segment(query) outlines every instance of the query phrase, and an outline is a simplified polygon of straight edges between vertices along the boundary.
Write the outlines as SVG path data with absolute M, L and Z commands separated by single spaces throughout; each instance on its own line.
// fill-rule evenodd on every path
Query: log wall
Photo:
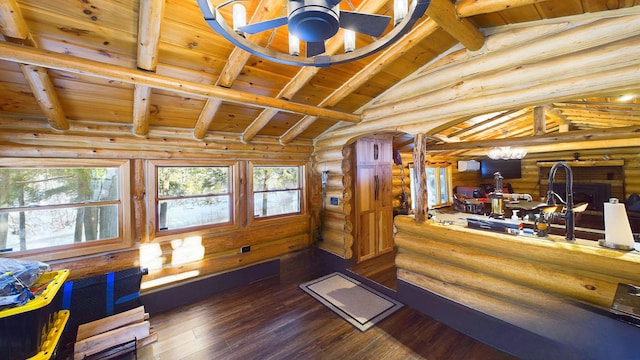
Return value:
M 322 196 L 312 204 L 315 212 L 320 214 L 320 232 L 317 246 L 344 259 L 350 259 L 354 256 L 352 248 L 354 241 L 352 212 L 354 205 L 352 179 L 353 181 L 352 168 L 354 157 L 353 145 L 345 145 L 326 148 L 315 152 L 313 156 L 313 163 L 314 177 L 321 177 L 326 171 L 327 179 Z M 331 202 L 332 197 L 335 203 Z
M 149 160 L 169 159 L 189 161 L 198 160 L 234 159 L 239 161 L 240 172 L 247 168 L 247 161 L 272 160 L 276 163 L 307 163 L 307 203 L 313 203 L 319 191 L 312 175 L 310 159 L 313 148 L 310 142 L 298 141 L 288 145 L 282 145 L 275 139 L 257 139 L 249 145 L 233 139 L 207 138 L 202 142 L 194 141 L 189 132 L 167 132 L 160 138 L 158 133 L 150 134 L 148 139 L 121 134 L 110 133 L 110 129 L 104 127 L 102 135 L 91 138 L 71 134 L 59 135 L 52 131 L 44 133 L 13 131 L 0 133 L 0 157 L 77 158 L 108 158 L 131 159 L 131 184 L 134 242 L 129 248 L 86 256 L 75 256 L 49 262 L 54 269 L 70 269 L 71 280 L 139 266 L 141 246 L 151 243 L 160 243 L 162 267 L 158 269 L 150 269 L 150 274 L 144 277 L 143 282 L 161 279 L 190 272 L 197 274 L 196 278 L 229 271 L 274 258 L 310 246 L 312 237 L 312 230 L 317 220 L 313 219 L 311 210 L 299 215 L 255 222 L 246 220 L 251 214 L 242 214 L 233 228 L 203 230 L 194 235 L 201 236 L 205 254 L 203 259 L 179 265 L 171 265 L 173 251 L 170 240 L 184 238 L 195 233 L 172 234 L 156 241 L 152 237 L 154 232 L 148 229 L 149 219 L 155 217 L 154 210 L 148 208 L 150 194 L 146 188 Z M 235 189 L 240 195 L 239 203 L 242 209 L 246 210 L 250 195 L 240 189 Z M 251 246 L 251 251 L 240 254 L 240 247 Z
M 411 217 L 399 216 L 394 221 L 398 230 L 395 240 L 398 250 L 396 261 L 399 278 L 480 311 L 509 322 L 527 326 L 541 314 L 556 314 L 564 297 L 605 309 L 609 308 L 619 282 L 626 283 L 640 283 L 640 255 L 597 247 L 595 242 L 580 240 L 572 244 L 557 236 L 552 235 L 544 239 L 487 232 L 455 225 L 446 226 L 429 221 L 422 224 L 416 223 Z

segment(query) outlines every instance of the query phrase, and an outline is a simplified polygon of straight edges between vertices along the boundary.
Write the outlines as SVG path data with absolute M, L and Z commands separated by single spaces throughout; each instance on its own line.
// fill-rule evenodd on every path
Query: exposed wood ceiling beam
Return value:
M 449 137 L 460 137 L 464 134 L 468 132 L 472 131 L 486 125 L 490 123 L 498 120 L 504 117 L 511 116 L 519 113 L 524 110 L 511 110 L 509 111 L 503 112 L 485 120 L 472 125 L 468 126 L 449 135 Z M 435 134 L 435 132 L 431 132 L 429 133 Z
M 554 104 L 557 107 L 565 108 L 566 107 L 571 107 L 575 104 L 575 108 L 586 109 L 586 110 L 595 109 L 600 106 L 610 108 L 614 107 L 617 108 L 625 108 L 637 110 L 640 110 L 640 104 L 634 103 L 610 102 L 602 102 L 580 101 L 565 101 L 560 103 Z
M 315 67 L 308 67 L 302 68 L 280 92 L 277 96 L 279 98 L 290 99 L 318 73 L 322 69 Z M 247 143 L 266 126 L 269 122 L 278 112 L 264 110 L 247 128 L 242 135 L 242 140 Z M 283 136 L 286 140 L 294 138 L 305 130 L 299 130 L 310 126 L 318 117 L 312 118 L 307 115 L 308 118 L 300 120 L 294 130 L 289 129 Z M 364 13 L 376 13 L 384 4 L 384 2 L 372 0 L 363 0 L 357 10 Z M 343 44 L 342 36 L 334 37 L 327 41 L 326 46 L 326 54 L 335 54 L 342 48 Z
M 427 10 L 427 15 L 433 19 L 448 33 L 468 49 L 473 51 L 478 50 L 483 47 L 485 39 L 484 36 L 470 21 L 465 18 L 458 18 L 454 5 L 448 0 L 432 0 Z
M 320 103 L 319 107 L 327 107 L 334 106 L 381 71 L 394 60 L 405 54 L 410 48 L 418 43 L 436 30 L 439 26 L 431 19 L 417 25 L 406 35 L 402 39 L 391 45 L 378 56 L 342 85 Z M 283 144 L 287 144 L 314 123 L 317 117 L 309 116 L 305 116 L 299 122 L 289 129 L 281 136 L 280 141 Z
M 21 39 L 26 39 L 31 37 L 30 32 L 26 23 L 23 18 L 19 7 L 15 0 L 4 0 L 0 2 L 0 29 L 2 29 L 3 34 L 10 37 Z
M 48 120 L 51 127 L 57 130 L 68 130 L 69 124 L 61 105 L 54 86 L 46 68 L 20 63 L 19 66 L 28 84 L 42 111 Z M 15 0 L 5 0 L 0 2 L 0 23 L 3 34 L 11 38 L 26 40 L 27 45 L 37 48 L 37 45 L 33 40 L 27 25 Z
M 429 151 L 451 151 L 465 149 L 484 149 L 502 146 L 519 146 L 523 147 L 532 146 L 549 145 L 553 146 L 562 143 L 601 141 L 606 141 L 610 140 L 640 138 L 640 126 L 631 126 L 629 127 L 614 128 L 604 129 L 596 134 L 592 131 L 574 131 L 567 133 L 560 134 L 556 133 L 537 136 L 527 136 L 515 138 L 497 139 L 464 142 L 444 144 L 434 144 L 429 147 Z
M 151 87 L 143 85 L 134 85 L 133 114 L 133 134 L 140 136 L 147 136 L 149 129 L 150 100 L 151 91 Z
M 216 82 L 216 85 L 230 88 L 246 64 L 251 54 L 237 47 L 235 47 L 232 51 L 221 73 Z M 210 126 L 212 121 L 222 104 L 222 100 L 209 98 L 206 102 L 199 116 L 194 129 L 194 138 L 199 139 L 203 139 Z M 258 5 L 249 23 L 255 23 L 275 17 L 282 9 L 284 3 L 280 0 L 262 0 Z M 248 40 L 258 43 L 264 42 L 271 33 L 267 31 L 252 35 L 247 35 Z
M 137 59 L 137 67 L 144 70 L 151 71 L 155 71 L 158 61 L 158 52 L 161 23 L 164 16 L 164 0 L 141 0 L 139 7 L 138 38 Z M 151 87 L 144 85 L 134 85 L 134 92 L 133 117 L 133 132 L 135 135 L 144 136 L 148 133 L 149 125 Z
M 83 74 L 113 80 L 118 80 L 124 83 L 146 85 L 157 88 L 194 96 L 219 98 L 231 102 L 256 107 L 272 108 L 283 111 L 305 115 L 313 115 L 338 121 L 361 122 L 361 116 L 308 105 L 241 91 L 176 79 L 162 75 L 91 60 L 78 58 L 73 56 L 14 45 L 0 42 L 0 59 L 15 62 L 19 62 L 61 70 L 73 73 Z
M 164 17 L 164 0 L 140 0 L 139 11 L 138 36 L 137 61 L 138 68 L 150 71 L 155 71 L 158 61 L 158 51 L 161 28 L 161 24 Z
M 506 10 L 512 8 L 543 2 L 548 0 L 486 0 L 482 1 L 474 0 L 458 0 L 456 4 L 457 15 L 461 17 L 467 17 L 476 15 L 485 14 Z

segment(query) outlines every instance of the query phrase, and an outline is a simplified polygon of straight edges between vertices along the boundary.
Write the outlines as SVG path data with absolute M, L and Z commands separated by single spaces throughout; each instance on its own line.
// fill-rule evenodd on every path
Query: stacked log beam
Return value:
M 638 283 L 640 279 L 640 257 L 632 254 L 621 256 L 618 251 L 600 248 L 585 240 L 579 240 L 575 243 L 568 243 L 559 236 L 550 236 L 546 239 L 534 239 L 482 231 L 459 226 L 447 226 L 430 222 L 419 224 L 404 216 L 397 216 L 394 222 L 398 230 L 395 239 L 398 250 L 396 261 L 399 278 L 511 323 L 524 324 L 537 321 L 537 314 L 546 314 L 560 312 L 563 306 L 563 298 L 570 298 L 608 310 L 615 295 L 618 283 Z
M 519 40 L 523 35 L 522 28 L 506 28 L 489 36 L 485 48 L 473 53 L 456 54 L 456 62 L 437 61 L 440 66 L 418 72 L 383 95 L 363 111 L 363 121 L 355 125 L 346 125 L 324 134 L 316 143 L 321 145 L 330 144 L 373 132 L 388 130 L 401 131 L 414 134 L 429 131 L 452 119 L 561 100 L 627 89 L 637 85 L 640 75 L 637 71 L 640 57 L 635 53 L 640 46 L 640 28 L 634 25 L 640 21 L 639 9 L 605 12 L 596 16 L 589 14 L 550 21 L 535 27 L 536 31 L 530 31 L 526 43 Z
M 323 171 L 329 172 L 324 197 L 321 204 L 323 216 L 321 220 L 322 227 L 320 231 L 321 241 L 318 242 L 318 247 L 346 259 L 350 259 L 353 255 L 352 247 L 354 243 L 352 213 L 353 204 L 352 177 L 352 151 L 350 146 L 340 146 L 322 149 L 313 155 L 313 169 L 316 176 L 322 176 Z

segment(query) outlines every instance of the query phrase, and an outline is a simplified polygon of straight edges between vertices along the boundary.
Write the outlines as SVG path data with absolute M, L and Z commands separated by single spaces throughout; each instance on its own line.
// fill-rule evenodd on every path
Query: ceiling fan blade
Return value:
M 240 27 L 239 30 L 249 34 L 255 34 L 264 31 L 279 27 L 285 25 L 288 21 L 288 17 L 281 17 L 265 21 L 247 25 Z
M 324 41 L 320 41 L 322 42 L 307 42 L 307 52 L 306 50 L 307 57 L 312 57 L 323 53 L 326 51 Z
M 335 6 L 339 4 L 342 0 L 327 0 L 328 5 Z
M 390 22 L 391 17 L 387 16 L 346 11 L 340 11 L 340 27 L 375 37 L 380 37 Z

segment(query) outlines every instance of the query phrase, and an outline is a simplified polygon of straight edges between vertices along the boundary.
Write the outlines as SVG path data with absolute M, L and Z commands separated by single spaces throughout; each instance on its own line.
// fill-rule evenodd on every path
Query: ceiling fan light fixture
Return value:
M 522 159 L 526 156 L 527 152 L 524 148 L 514 148 L 507 146 L 503 147 L 499 147 L 490 149 L 486 156 L 494 160 Z
M 289 9 L 288 24 L 289 32 L 294 34 L 300 39 L 309 42 L 316 42 L 323 41 L 332 37 L 337 33 L 340 27 L 339 14 L 340 10 L 338 5 L 330 7 L 327 1 L 310 0 L 306 1 L 289 1 Z M 311 3 L 319 3 L 317 4 L 309 4 Z
M 620 96 L 618 99 L 619 102 L 627 102 L 633 100 L 635 97 L 635 95 L 631 94 L 627 94 Z
M 390 16 L 339 10 L 342 0 L 288 0 L 289 13 L 296 17 L 286 16 L 237 27 L 243 33 L 238 35 L 221 14 L 220 9 L 228 5 L 243 0 L 229 0 L 217 5 L 209 5 L 209 0 L 197 0 L 199 6 L 205 21 L 214 31 L 236 46 L 258 57 L 287 65 L 323 67 L 355 61 L 371 55 L 400 40 L 426 12 L 431 0 L 412 0 L 407 15 L 390 30 L 386 30 L 391 20 Z M 307 41 L 307 56 L 297 56 L 252 42 L 250 37 L 245 39 L 244 34 L 254 34 L 265 31 L 271 31 L 283 25 L 288 25 L 289 32 L 297 36 L 301 40 Z M 327 54 L 324 42 L 337 34 L 339 28 L 347 28 L 371 37 L 373 41 L 365 45 L 346 53 Z
M 244 37 L 244 32 L 240 28 L 246 25 L 246 10 L 245 6 L 239 3 L 234 3 L 232 8 L 233 20 L 233 30 L 239 35 Z
M 408 0 L 394 0 L 394 26 L 395 26 L 399 23 L 407 16 L 408 12 Z
M 355 51 L 356 45 L 356 35 L 354 31 L 348 29 L 344 29 L 344 49 L 345 53 L 349 53 Z
M 288 34 L 289 53 L 290 55 L 295 56 L 299 56 L 300 54 L 300 41 L 298 37 L 291 33 Z

